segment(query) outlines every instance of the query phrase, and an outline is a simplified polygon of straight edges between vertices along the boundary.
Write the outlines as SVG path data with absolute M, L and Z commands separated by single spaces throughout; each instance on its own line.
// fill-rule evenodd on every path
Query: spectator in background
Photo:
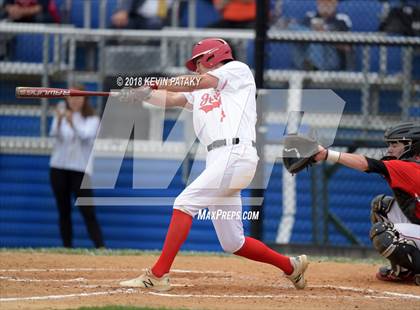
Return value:
M 111 17 L 112 28 L 137 29 L 147 29 L 152 30 L 160 29 L 164 27 L 166 23 L 169 9 L 172 6 L 173 0 L 122 0 L 121 5 Z
M 59 14 L 54 0 L 4 0 L 4 6 L 5 14 L 7 19 L 14 22 L 37 23 L 45 23 L 60 22 Z
M 88 164 L 89 158 L 100 120 L 95 114 L 86 97 L 70 97 L 64 105 L 58 106 L 50 131 L 50 136 L 55 137 L 55 143 L 50 162 L 50 179 L 52 188 L 56 201 L 59 213 L 59 223 L 63 246 L 69 248 L 73 246 L 72 241 L 72 222 L 71 218 L 72 198 L 72 193 L 77 197 L 93 197 L 91 188 L 81 188 L 82 181 L 85 177 L 84 184 L 89 184 L 92 171 L 92 166 Z M 104 247 L 104 244 L 100 227 L 95 214 L 95 208 L 92 204 L 85 206 L 78 206 L 83 217 L 90 237 L 94 243 L 96 248 Z M 85 87 L 79 86 L 75 88 L 83 91 Z
M 393 6 L 389 1 L 383 0 L 383 10 L 381 18 L 381 23 L 379 27 L 379 31 L 387 32 L 387 33 L 396 35 L 415 36 L 420 36 L 420 2 L 417 0 L 407 0 L 405 1 L 401 0 L 397 6 Z
M 209 26 L 209 28 L 253 28 L 255 23 L 256 13 L 256 4 L 255 0 L 213 0 L 214 7 L 221 13 L 222 19 L 215 23 Z
M 1 8 L 0 13 L 0 19 L 7 21 L 14 22 L 37 23 L 51 23 L 53 22 L 60 23 L 60 16 L 56 5 L 55 0 L 0 0 L 0 4 Z M 15 40 L 13 35 L 7 34 L 3 34 L 0 38 L 0 60 L 8 60 L 11 56 L 15 47 Z
M 347 45 L 336 45 L 313 43 L 311 44 L 300 44 L 294 45 L 293 52 L 293 61 L 294 65 L 297 69 L 312 70 L 342 70 L 349 67 L 349 59 L 351 56 L 351 47 Z M 293 30 L 333 31 L 349 31 L 352 26 L 351 20 L 347 14 L 337 13 L 338 0 L 317 0 L 317 12 L 307 12 L 306 16 L 301 24 L 289 24 L 288 29 Z

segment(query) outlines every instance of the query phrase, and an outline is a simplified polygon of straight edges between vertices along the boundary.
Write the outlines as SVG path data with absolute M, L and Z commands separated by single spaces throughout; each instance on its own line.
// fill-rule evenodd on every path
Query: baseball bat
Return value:
M 49 88 L 42 87 L 16 87 L 15 93 L 17 98 L 60 98 L 76 96 L 109 96 L 115 94 L 114 92 L 88 91 L 79 90 L 73 89 Z

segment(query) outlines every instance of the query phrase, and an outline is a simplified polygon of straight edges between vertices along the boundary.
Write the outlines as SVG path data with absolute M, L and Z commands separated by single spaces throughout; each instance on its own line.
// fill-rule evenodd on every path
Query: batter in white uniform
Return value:
M 154 90 L 148 102 L 166 107 L 177 106 L 192 110 L 195 132 L 201 143 L 205 145 L 208 151 L 205 169 L 175 200 L 173 213 L 161 255 L 153 267 L 137 278 L 121 282 L 121 286 L 149 288 L 160 291 L 170 290 L 169 271 L 177 253 L 188 235 L 194 217 L 201 209 L 208 208 L 210 212 L 219 210 L 241 212 L 242 208 L 240 192 L 249 185 L 253 178 L 257 166 L 258 158 L 255 147 L 256 103 L 256 88 L 252 72 L 246 64 L 233 59 L 230 46 L 223 39 L 211 38 L 200 41 L 193 47 L 192 56 L 186 63 L 187 69 L 197 72 L 199 76 L 195 75 L 178 77 L 178 82 L 171 85 L 151 85 Z M 253 260 L 270 264 L 282 270 L 298 290 L 306 286 L 304 275 L 308 262 L 305 255 L 290 258 L 274 251 L 258 240 L 245 236 L 241 218 L 214 218 L 213 222 L 220 244 L 225 251 Z M 165 100 L 163 104 L 157 99 L 164 96 Z M 200 81 L 197 83 L 191 83 L 186 81 Z

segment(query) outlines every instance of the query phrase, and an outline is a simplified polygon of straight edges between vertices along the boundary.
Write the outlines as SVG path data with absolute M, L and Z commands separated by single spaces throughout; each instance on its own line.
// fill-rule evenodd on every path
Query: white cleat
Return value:
M 286 275 L 286 278 L 290 279 L 294 285 L 297 289 L 303 289 L 305 288 L 307 283 L 304 277 L 304 274 L 309 264 L 308 260 L 306 255 L 302 255 L 298 256 L 289 258 L 294 269 L 291 275 Z
M 152 273 L 150 269 L 146 269 L 145 273 L 138 277 L 133 279 L 120 282 L 120 285 L 124 287 L 137 287 L 155 290 L 160 292 L 169 291 L 171 288 L 169 277 L 169 274 L 165 274 L 160 278 L 155 277 Z

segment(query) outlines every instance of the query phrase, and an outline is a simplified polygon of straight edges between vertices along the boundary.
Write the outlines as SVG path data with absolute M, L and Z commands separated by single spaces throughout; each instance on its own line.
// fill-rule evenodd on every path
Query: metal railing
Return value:
M 34 74 L 42 76 L 42 86 L 47 87 L 52 78 L 62 78 L 70 84 L 76 80 L 82 83 L 84 78 L 99 82 L 100 89 L 105 76 L 105 70 L 104 65 L 106 61 L 104 54 L 106 40 L 117 39 L 121 42 L 146 42 L 151 39 L 160 40 L 161 67 L 157 69 L 168 75 L 187 73 L 186 69 L 181 65 L 188 56 L 193 42 L 206 37 L 222 37 L 240 45 L 242 50 L 242 54 L 246 54 L 247 44 L 255 38 L 254 32 L 249 30 L 176 29 L 152 30 L 125 30 L 77 28 L 70 26 L 56 26 L 40 24 L 30 24 L 0 23 L 0 33 L 17 34 L 43 34 L 42 63 L 26 63 L 0 62 L 0 72 L 10 74 Z M 272 42 L 317 42 L 340 43 L 363 45 L 362 72 L 334 71 L 329 72 L 268 69 L 264 71 L 264 80 L 271 85 L 292 85 L 292 81 L 297 79 L 309 81 L 315 86 L 323 86 L 362 90 L 362 106 L 363 124 L 368 127 L 372 122 L 370 112 L 375 104 L 371 102 L 370 93 L 371 86 L 379 85 L 385 89 L 395 89 L 402 90 L 402 105 L 403 109 L 402 118 L 408 118 L 408 110 L 411 105 L 411 94 L 420 89 L 419 85 L 414 85 L 411 81 L 411 76 L 413 52 L 420 47 L 420 38 L 388 36 L 380 33 L 354 33 L 275 31 L 268 31 L 268 39 Z M 380 58 L 380 72 L 369 72 L 370 57 L 369 50 L 371 45 L 377 45 L 384 49 L 390 46 L 399 46 L 404 47 L 402 72 L 388 73 L 384 68 L 385 57 Z M 79 42 L 91 42 L 98 43 L 99 66 L 95 72 L 75 72 L 76 52 L 76 47 Z M 46 133 L 46 113 L 43 113 L 41 133 L 44 137 Z M 49 55 L 51 41 L 53 45 L 53 56 L 51 61 Z M 44 101 L 41 108 L 46 111 L 48 104 Z

